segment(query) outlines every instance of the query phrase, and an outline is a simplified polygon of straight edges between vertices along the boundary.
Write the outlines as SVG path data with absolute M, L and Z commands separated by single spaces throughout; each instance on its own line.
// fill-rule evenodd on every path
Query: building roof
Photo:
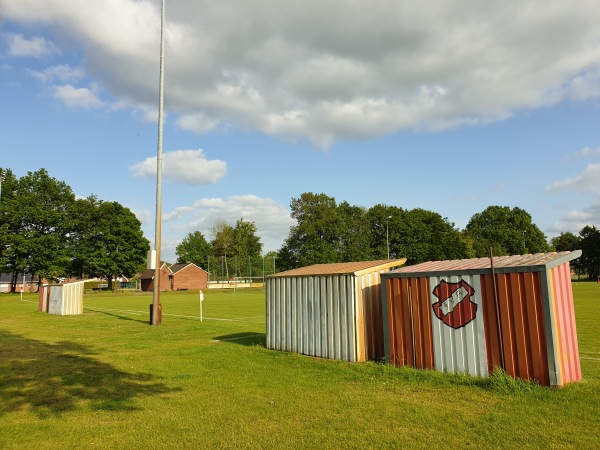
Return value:
M 541 272 L 568 262 L 581 256 L 581 250 L 570 251 L 506 256 L 493 257 L 493 261 L 494 271 L 498 273 L 521 272 Z M 438 273 L 450 274 L 467 273 L 486 273 L 490 271 L 492 267 L 490 257 L 480 258 L 425 262 L 411 266 L 403 267 L 388 273 L 388 276 L 412 277 L 419 276 L 428 276 Z
M 286 277 L 303 276 L 326 275 L 333 275 L 348 274 L 361 275 L 367 273 L 379 271 L 401 266 L 407 261 L 404 257 L 400 259 L 382 260 L 371 261 L 321 264 L 317 264 L 274 274 L 269 277 Z
M 205 270 L 192 263 L 184 263 L 180 264 L 175 264 L 171 266 L 170 267 L 171 272 L 174 274 L 190 266 L 196 267 L 198 269 L 203 271 Z
M 140 278 L 141 279 L 152 279 L 154 278 L 155 270 L 153 269 L 146 269 L 141 273 Z M 164 266 L 165 268 L 166 266 L 167 270 L 171 271 L 170 267 L 165 263 L 163 263 L 160 268 L 162 270 Z
M 12 279 L 12 274 L 2 273 L 0 275 L 0 283 L 11 283 Z M 25 274 L 25 283 L 38 282 L 39 280 L 38 276 L 29 273 Z M 23 273 L 19 273 L 16 278 L 17 284 L 19 284 L 23 282 Z

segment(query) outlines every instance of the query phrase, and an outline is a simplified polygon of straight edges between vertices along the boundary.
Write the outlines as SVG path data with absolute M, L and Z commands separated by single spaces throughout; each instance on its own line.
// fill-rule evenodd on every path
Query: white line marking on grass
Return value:
M 87 307 L 83 310 L 95 311 L 102 312 L 102 311 L 111 312 L 115 312 L 127 314 L 140 315 L 145 315 L 150 313 L 142 311 L 136 310 L 124 310 L 104 308 L 92 307 Z M 262 324 L 266 321 L 256 322 L 258 321 L 239 319 L 217 318 L 211 317 L 202 317 L 207 320 L 224 321 L 232 322 L 251 323 L 257 323 Z M 200 320 L 198 316 L 181 315 L 175 314 L 163 313 L 163 316 L 166 316 L 180 318 L 196 319 Z M 253 317 L 249 318 L 252 319 Z
M 590 357 L 580 356 L 580 359 L 591 360 L 600 361 L 600 358 L 596 358 Z

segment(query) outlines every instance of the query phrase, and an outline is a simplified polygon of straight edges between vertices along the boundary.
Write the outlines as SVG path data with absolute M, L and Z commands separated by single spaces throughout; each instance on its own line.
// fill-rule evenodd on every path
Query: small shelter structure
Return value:
M 83 307 L 84 281 L 76 281 L 62 284 L 44 284 L 39 291 L 39 300 L 38 311 L 61 316 L 66 315 L 79 315 L 83 314 Z
M 511 377 L 534 381 L 546 386 L 561 386 L 567 383 L 582 380 L 577 339 L 569 261 L 579 257 L 581 250 L 571 252 L 549 253 L 447 261 L 433 261 L 402 268 L 382 274 L 385 352 L 393 364 L 440 371 L 485 376 L 497 367 L 504 369 Z
M 388 260 L 326 264 L 319 264 L 278 273 L 268 277 L 266 281 L 266 347 L 272 349 L 295 352 L 318 357 L 348 361 L 378 360 L 384 356 L 384 342 L 380 274 L 405 263 L 405 259 Z

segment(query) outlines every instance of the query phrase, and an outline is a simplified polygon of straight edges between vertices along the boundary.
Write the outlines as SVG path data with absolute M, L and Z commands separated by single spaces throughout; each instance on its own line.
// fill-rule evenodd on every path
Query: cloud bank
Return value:
M 600 7 L 596 0 L 581 0 L 576 8 L 564 0 L 482 3 L 476 0 L 400 2 L 388 0 L 361 2 L 307 0 L 298 4 L 275 0 L 233 1 L 182 0 L 167 3 L 165 95 L 169 111 L 181 127 L 201 133 L 229 127 L 254 130 L 292 140 L 307 139 L 324 149 L 337 139 L 366 139 L 405 129 L 433 130 L 505 119 L 519 111 L 545 107 L 567 100 L 579 101 L 600 96 L 600 29 L 597 25 Z M 157 87 L 160 14 L 159 0 L 0 0 L 5 20 L 21 24 L 42 26 L 48 36 L 19 36 L 11 46 L 13 56 L 58 53 L 64 47 L 78 45 L 86 57 L 75 63 L 85 68 L 86 75 L 104 91 L 135 109 L 146 110 L 154 107 Z M 73 89 L 91 88 L 80 84 Z

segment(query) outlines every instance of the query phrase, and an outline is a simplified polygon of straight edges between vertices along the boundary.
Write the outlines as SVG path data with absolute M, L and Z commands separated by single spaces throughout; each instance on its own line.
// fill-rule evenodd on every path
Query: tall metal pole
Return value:
M 160 302 L 160 282 L 162 219 L 162 175 L 163 115 L 164 93 L 164 36 L 165 14 L 165 0 L 161 0 L 161 22 L 160 45 L 159 93 L 158 124 L 157 166 L 156 201 L 155 247 L 156 253 L 156 263 L 154 279 L 153 299 L 151 321 L 151 325 L 160 325 L 162 320 L 162 308 Z
M 388 217 L 386 220 L 386 238 L 387 254 L 387 258 L 389 261 L 390 257 L 389 238 L 389 220 L 391 217 L 392 216 L 388 216 Z

